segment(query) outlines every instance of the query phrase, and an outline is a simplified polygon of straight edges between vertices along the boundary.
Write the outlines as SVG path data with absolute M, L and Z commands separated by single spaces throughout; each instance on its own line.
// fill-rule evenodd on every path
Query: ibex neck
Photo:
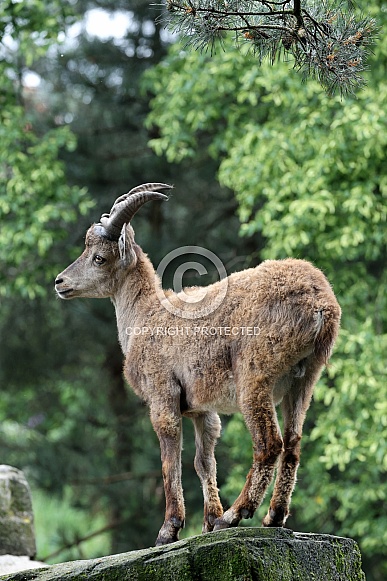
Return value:
M 123 353 L 126 354 L 127 350 L 128 341 L 134 328 L 143 325 L 143 314 L 147 305 L 154 294 L 154 300 L 157 300 L 156 292 L 156 288 L 159 283 L 158 277 L 147 255 L 138 247 L 136 266 L 128 272 L 112 299 L 112 301 L 115 307 L 119 339 Z

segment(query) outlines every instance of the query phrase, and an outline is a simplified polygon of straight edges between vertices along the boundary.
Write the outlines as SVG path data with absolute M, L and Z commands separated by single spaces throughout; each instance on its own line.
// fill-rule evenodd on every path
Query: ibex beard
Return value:
M 160 281 L 148 257 L 136 243 L 130 222 L 139 208 L 148 201 L 168 198 L 158 190 L 172 187 L 161 183 L 149 183 L 137 187 L 116 200 L 109 214 L 104 214 L 99 223 L 91 226 L 86 235 L 86 246 L 81 256 L 57 277 L 54 288 L 61 299 L 80 297 L 111 298 L 115 308 L 120 343 L 125 357 L 124 375 L 131 387 L 148 405 L 152 423 L 160 442 L 166 506 L 165 519 L 155 543 L 160 545 L 176 541 L 186 518 L 181 477 L 182 415 L 192 419 L 195 432 L 196 454 L 194 464 L 202 485 L 204 500 L 203 532 L 237 526 L 242 519 L 251 518 L 261 503 L 276 469 L 276 479 L 268 513 L 263 520 L 263 526 L 283 527 L 287 519 L 299 461 L 302 430 L 306 412 L 310 404 L 314 386 L 329 358 L 339 330 L 341 311 L 330 285 L 323 273 L 308 262 L 296 259 L 268 260 L 256 267 L 236 273 L 207 287 L 199 316 L 195 302 L 186 304 L 185 326 L 193 317 L 195 328 L 258 328 L 260 333 L 174 334 L 127 333 L 128 329 L 174 328 L 182 325 L 180 317 L 164 307 L 160 299 Z M 229 413 L 242 412 L 253 442 L 253 462 L 242 491 L 229 509 L 224 512 L 219 497 L 216 475 L 215 444 L 220 435 L 221 424 L 218 413 Z M 172 305 L 181 308 L 181 297 L 168 290 L 165 295 Z M 276 412 L 277 404 L 282 408 L 283 434 L 280 429 Z M 189 289 L 190 296 L 203 295 L 203 288 Z M 224 298 L 219 305 L 216 300 L 221 294 Z

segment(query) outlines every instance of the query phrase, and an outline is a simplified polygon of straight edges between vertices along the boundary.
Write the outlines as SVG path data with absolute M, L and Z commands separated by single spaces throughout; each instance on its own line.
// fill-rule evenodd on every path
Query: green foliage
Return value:
M 64 547 L 68 546 L 68 550 L 60 550 L 60 561 L 66 561 L 84 558 L 86 554 L 88 558 L 99 557 L 107 554 L 109 550 L 109 530 L 93 536 L 93 533 L 106 529 L 107 525 L 102 507 L 96 505 L 93 509 L 93 514 L 88 510 L 79 507 L 75 509 L 71 491 L 67 490 L 63 496 L 49 495 L 40 489 L 32 490 L 35 530 L 40 559 L 44 559 L 48 563 L 55 562 L 56 552 Z M 48 558 L 51 554 L 54 557 Z
M 179 46 L 173 47 L 168 58 L 147 74 L 144 83 L 155 94 L 147 124 L 158 129 L 159 135 L 150 142 L 155 151 L 175 161 L 202 155 L 203 146 L 219 165 L 218 178 L 221 184 L 235 190 L 242 235 L 255 244 L 261 258 L 281 258 L 289 255 L 309 259 L 326 272 L 333 284 L 343 311 L 342 331 L 330 366 L 320 382 L 306 423 L 300 479 L 294 495 L 292 526 L 351 536 L 359 540 L 372 579 L 382 579 L 386 574 L 386 505 L 387 411 L 384 400 L 386 378 L 384 356 L 387 345 L 386 265 L 387 179 L 385 160 L 387 145 L 386 83 L 387 35 L 381 34 L 369 76 L 369 85 L 354 99 L 329 98 L 316 83 L 310 82 L 301 87 L 297 76 L 284 65 L 255 67 L 252 60 L 229 46 L 226 53 L 208 55 L 188 53 Z M 251 441 L 239 416 L 230 421 L 225 434 L 235 465 L 222 492 L 231 503 L 243 484 L 251 456 Z M 367 8 L 380 20 L 387 20 L 376 2 Z
M 73 21 L 73 10 L 70 3 L 59 0 L 51 0 L 47 3 L 43 0 L 26 0 L 22 1 L 12 0 L 0 4 L 0 41 L 2 42 L 1 55 L 3 61 L 0 74 L 12 79 L 20 78 L 23 71 L 21 67 L 30 67 L 38 57 L 44 56 L 49 46 L 57 40 L 58 33 L 63 31 L 64 25 Z M 19 68 L 15 69 L 16 60 Z M 2 87 L 4 81 L 2 77 Z
M 0 296 L 16 292 L 29 299 L 46 292 L 45 286 L 48 278 L 52 278 L 58 267 L 51 252 L 56 241 L 65 234 L 65 226 L 90 209 L 92 205 L 84 188 L 72 187 L 66 183 L 65 168 L 59 158 L 63 149 L 74 150 L 76 145 L 74 137 L 66 127 L 60 127 L 44 132 L 35 124 L 39 102 L 31 97 L 29 89 L 25 86 L 24 76 L 33 65 L 35 59 L 44 55 L 67 21 L 69 9 L 60 2 L 45 3 L 39 0 L 31 0 L 27 2 L 10 2 L 0 7 L 0 39 L 4 42 L 1 46 L 0 77 L 1 82 L 0 101 L 0 218 L 2 225 L 0 236 Z
M 59 240 L 67 235 L 69 223 L 74 222 L 79 215 L 87 212 L 92 205 L 85 189 L 67 186 L 63 163 L 58 159 L 60 150 L 64 147 L 71 149 L 75 146 L 74 138 L 66 127 L 51 130 L 40 137 L 35 134 L 27 123 L 24 111 L 20 107 L 8 108 L 1 113 L 0 140 L 0 219 L 3 223 L 0 235 L 0 258 L 2 265 L 0 276 L 0 294 L 4 295 L 11 292 L 18 292 L 24 297 L 32 298 L 46 292 L 46 282 L 53 279 L 58 269 L 58 263 L 49 256 L 53 247 Z

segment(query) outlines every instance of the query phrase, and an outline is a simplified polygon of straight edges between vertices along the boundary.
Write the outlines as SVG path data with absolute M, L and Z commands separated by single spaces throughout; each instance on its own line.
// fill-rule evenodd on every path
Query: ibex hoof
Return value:
M 179 540 L 177 534 L 174 538 L 163 536 L 159 534 L 156 540 L 155 545 L 156 546 L 161 546 L 175 542 Z
M 248 509 L 246 508 L 245 508 L 241 510 L 241 518 L 243 519 L 247 519 L 252 518 L 254 513 Z
M 220 519 L 222 513 L 218 514 L 219 515 L 213 514 L 208 514 L 205 518 L 203 522 L 202 533 L 205 533 L 213 531 L 216 523 L 216 521 Z
M 169 521 L 165 521 L 159 532 L 158 536 L 156 540 L 156 546 L 160 546 L 168 544 L 175 542 L 179 540 L 179 532 L 184 526 L 184 521 L 173 517 Z
M 262 525 L 265 527 L 283 527 L 286 521 L 288 514 L 283 508 L 279 508 L 275 510 L 270 508 L 267 514 L 262 521 Z
M 233 510 L 230 509 L 224 513 L 222 517 L 215 519 L 214 530 L 215 531 L 238 526 L 240 519 L 239 515 L 237 516 Z
M 223 518 L 218 518 L 220 519 L 216 519 L 213 529 L 215 531 L 222 530 L 228 528 L 232 527 L 231 526 L 230 524 L 223 520 Z

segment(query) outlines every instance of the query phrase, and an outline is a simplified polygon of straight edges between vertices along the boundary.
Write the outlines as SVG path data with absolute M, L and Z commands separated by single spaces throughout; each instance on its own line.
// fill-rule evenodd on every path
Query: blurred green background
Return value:
M 230 272 L 258 264 L 262 259 L 292 256 L 311 260 L 329 276 L 343 310 L 342 331 L 331 363 L 319 383 L 305 425 L 302 460 L 288 525 L 293 530 L 350 536 L 359 542 L 368 581 L 381 581 L 387 578 L 387 412 L 385 355 L 387 346 L 386 270 L 387 158 L 387 11 L 383 0 L 361 0 L 360 5 L 376 18 L 381 29 L 367 75 L 368 86 L 354 97 L 328 97 L 316 82 L 303 82 L 288 62 L 258 67 L 253 57 L 237 51 L 226 39 L 226 53 L 219 50 L 212 56 L 188 51 L 156 22 L 159 9 L 142 0 L 94 1 L 32 0 L 0 4 L 0 419 L 1 462 L 24 469 L 33 491 L 39 559 L 52 563 L 152 546 L 163 518 L 164 501 L 158 444 L 144 406 L 123 383 L 113 307 L 109 301 L 82 300 L 63 303 L 54 298 L 53 277 L 80 253 L 86 228 L 110 207 L 116 196 L 145 181 L 173 182 L 175 188 L 169 204 L 148 204 L 135 219 L 136 238 L 156 266 L 170 250 L 189 243 L 206 247 L 218 255 Z M 250 463 L 251 443 L 241 417 L 223 418 L 223 434 L 217 450 L 219 484 L 224 505 L 229 506 L 241 488 Z M 189 421 L 184 421 L 183 479 L 187 509 L 186 536 L 201 532 L 202 510 L 201 486 L 193 468 L 193 431 Z M 269 499 L 252 520 L 244 524 L 259 525 Z

